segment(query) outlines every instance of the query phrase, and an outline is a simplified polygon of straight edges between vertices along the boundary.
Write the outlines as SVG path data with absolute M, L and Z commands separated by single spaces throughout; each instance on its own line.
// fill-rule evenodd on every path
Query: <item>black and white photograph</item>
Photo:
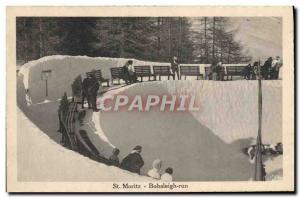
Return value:
M 8 99 L 7 114 L 8 120 L 7 150 L 8 162 L 14 165 L 8 168 L 8 189 L 12 192 L 62 192 L 182 192 L 215 191 L 293 191 L 294 160 L 293 97 L 294 70 L 293 59 L 293 7 L 194 7 L 157 7 L 157 14 L 153 14 L 154 7 L 149 7 L 119 8 L 74 7 L 7 7 L 8 52 L 9 56 L 7 71 L 11 78 L 7 78 Z M 41 185 L 49 183 L 48 189 L 42 189 Z M 32 9 L 32 14 L 23 10 Z M 60 186 L 61 182 L 69 185 Z M 38 185 L 31 186 L 32 181 Z M 54 9 L 60 10 L 53 14 Z

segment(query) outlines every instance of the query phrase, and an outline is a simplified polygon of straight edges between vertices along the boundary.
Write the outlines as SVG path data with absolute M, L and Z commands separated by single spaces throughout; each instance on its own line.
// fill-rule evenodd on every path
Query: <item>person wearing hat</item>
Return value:
M 86 98 L 88 103 L 88 108 L 91 109 L 91 100 L 89 96 L 91 96 L 88 93 L 89 88 L 91 83 L 90 84 L 91 80 L 91 78 L 92 77 L 88 76 L 83 80 L 82 85 L 82 102 L 81 100 L 82 105 L 82 109 L 84 109 L 84 102 Z
M 138 80 L 137 79 L 135 72 L 133 70 L 133 62 L 132 60 L 128 60 L 123 67 L 123 71 L 125 83 L 128 84 L 134 83 Z
M 140 170 L 144 163 L 143 159 L 140 154 L 142 150 L 142 147 L 138 145 L 139 146 L 134 147 L 134 148 L 129 155 L 126 156 L 122 161 L 120 167 L 125 170 L 127 170 L 134 173 L 140 174 Z
M 159 159 L 157 159 L 153 161 L 152 165 L 152 169 L 148 171 L 147 175 L 150 177 L 154 178 L 155 179 L 160 179 L 161 175 L 160 176 L 160 172 L 162 165 L 162 161 Z
M 95 71 L 93 69 L 93 72 L 91 76 L 89 89 L 88 94 L 89 94 L 89 98 L 91 102 L 92 109 L 96 112 L 100 110 L 97 109 L 97 103 L 96 105 L 97 100 L 97 96 L 100 85 L 98 81 L 98 80 L 95 75 Z
M 279 71 L 282 65 L 279 55 L 278 57 L 277 55 L 276 60 L 275 58 L 272 62 L 271 75 L 271 79 L 278 79 L 279 75 Z
M 113 150 L 113 154 L 109 157 L 109 161 L 110 165 L 117 166 L 118 168 L 119 164 L 119 160 L 118 156 L 120 152 L 121 151 L 117 148 L 114 148 Z
M 177 76 L 178 80 L 180 79 L 179 72 L 179 62 L 177 57 L 175 56 L 174 56 L 171 63 L 171 68 L 174 76 L 173 77 L 175 81 L 175 73 Z
M 173 169 L 169 167 L 165 170 L 165 173 L 161 176 L 161 180 L 164 181 L 169 182 L 173 181 L 173 175 L 172 177 L 173 173 Z

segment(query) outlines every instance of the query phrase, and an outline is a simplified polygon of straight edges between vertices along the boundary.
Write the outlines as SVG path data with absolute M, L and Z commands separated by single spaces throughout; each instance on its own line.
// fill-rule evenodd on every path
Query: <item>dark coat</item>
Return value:
M 179 63 L 177 58 L 177 60 L 173 59 L 171 63 L 171 67 L 172 71 L 178 71 L 179 67 Z
M 100 86 L 98 81 L 96 77 L 92 77 L 90 80 L 90 84 L 89 89 L 91 94 L 94 94 L 98 92 L 96 91 L 98 91 Z
M 90 79 L 89 78 L 85 78 L 82 83 L 82 90 L 84 94 L 87 94 L 88 92 L 88 90 L 90 86 Z
M 135 152 L 136 153 L 131 153 L 128 155 L 122 160 L 121 167 L 122 168 L 131 172 L 140 174 L 140 169 L 144 164 L 144 162 L 140 154 Z
M 114 155 L 113 155 L 109 157 L 109 164 L 115 166 L 117 166 L 118 168 L 119 164 L 119 160 L 118 156 Z

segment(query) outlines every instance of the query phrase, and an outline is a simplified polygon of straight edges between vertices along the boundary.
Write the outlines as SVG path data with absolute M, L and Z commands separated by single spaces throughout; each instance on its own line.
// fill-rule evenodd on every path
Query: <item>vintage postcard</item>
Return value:
M 7 7 L 7 192 L 206 192 L 244 192 L 283 191 L 290 192 L 295 190 L 294 143 L 294 35 L 293 7 L 200 7 L 194 6 L 172 7 L 146 7 L 140 6 L 114 7 Z

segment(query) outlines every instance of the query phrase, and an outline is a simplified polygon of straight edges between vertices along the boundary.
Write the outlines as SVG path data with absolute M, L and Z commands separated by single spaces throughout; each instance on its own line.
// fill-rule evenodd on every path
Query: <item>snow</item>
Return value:
M 85 56 L 71 56 L 56 55 L 52 56 L 47 56 L 37 60 L 29 62 L 25 64 L 20 68 L 19 75 L 23 76 L 23 81 L 25 89 L 29 89 L 29 94 L 33 103 L 43 102 L 46 97 L 45 91 L 46 87 L 45 81 L 42 80 L 41 75 L 42 70 L 51 70 L 51 76 L 48 81 L 48 95 L 47 99 L 57 99 L 61 97 L 66 91 L 69 96 L 71 95 L 71 85 L 76 77 L 92 70 L 93 69 L 101 69 L 104 78 L 110 78 L 110 67 L 116 67 L 123 66 L 128 59 L 120 58 L 114 58 L 98 57 L 94 58 Z M 155 64 L 164 65 L 169 65 L 169 63 L 156 63 L 136 60 L 134 59 L 129 59 L 132 60 L 134 65 L 151 65 Z
M 123 66 L 128 59 L 122 58 L 93 57 L 81 56 L 72 56 L 55 55 L 51 56 L 47 56 L 34 61 L 29 62 L 20 67 L 19 76 L 23 77 L 23 83 L 26 91 L 28 89 L 27 97 L 30 98 L 30 102 L 27 104 L 33 104 L 43 102 L 45 99 L 50 100 L 55 100 L 59 98 L 66 92 L 68 96 L 71 96 L 71 85 L 76 77 L 80 75 L 85 77 L 85 73 L 90 71 L 94 69 L 101 69 L 104 78 L 110 78 L 110 68 Z M 133 65 L 170 65 L 170 63 L 165 63 L 144 61 L 133 59 L 129 59 L 133 61 Z M 43 79 L 42 81 L 41 72 L 45 70 L 52 70 L 51 75 L 47 82 L 48 84 L 48 97 L 46 97 L 46 83 Z M 200 72 L 204 75 L 204 67 L 209 66 L 211 64 L 183 64 L 181 65 L 200 66 Z M 243 64 L 234 64 L 237 66 L 243 66 Z
M 253 176 L 254 166 L 248 160 L 248 156 L 242 153 L 242 149 L 254 143 L 257 135 L 258 124 L 257 113 L 257 81 L 237 81 L 227 82 L 184 80 L 180 81 L 169 81 L 140 83 L 125 89 L 121 93 L 128 96 L 154 94 L 196 94 L 196 102 L 200 108 L 199 112 L 180 112 L 175 113 L 154 111 L 146 112 L 130 112 L 126 111 L 114 112 L 99 112 L 101 131 L 105 132 L 107 139 L 115 146 L 121 150 L 120 157 L 125 157 L 135 145 L 143 145 L 142 153 L 145 163 L 141 171 L 144 175 L 151 167 L 152 161 L 158 158 L 163 160 L 163 170 L 169 166 L 174 168 L 174 180 L 179 181 L 233 181 L 240 180 L 247 181 Z M 263 110 L 262 131 L 264 144 L 282 142 L 281 81 L 263 81 Z M 282 163 L 278 161 L 277 166 L 282 168 Z
M 18 142 L 18 158 L 17 156 L 18 164 L 18 181 L 28 181 L 32 182 L 37 181 L 47 181 L 51 182 L 56 181 L 70 181 L 74 182 L 95 181 L 151 181 L 151 178 L 136 175 L 112 166 L 108 166 L 94 161 L 79 154 L 73 151 L 69 150 L 54 142 L 26 117 L 22 111 L 18 108 L 17 112 Z
M 191 94 L 196 96 L 196 103 L 200 107 L 200 111 L 196 112 L 192 112 L 193 116 L 200 122 L 210 129 L 224 141 L 230 143 L 237 139 L 252 137 L 256 137 L 258 126 L 258 81 L 244 81 L 230 81 L 226 82 L 210 81 L 177 81 L 174 83 L 169 83 L 165 81 L 162 85 L 165 88 L 172 94 Z M 262 81 L 263 103 L 262 132 L 266 144 L 282 142 L 282 81 Z
M 235 41 L 241 43 L 245 52 L 253 57 L 253 61 L 260 60 L 265 60 L 269 57 L 282 56 L 282 18 L 278 17 L 263 17 L 229 17 L 229 24 L 226 28 L 227 31 L 233 31 Z M 204 27 L 202 23 L 194 18 L 191 18 L 192 30 L 197 31 L 201 31 L 199 30 Z
M 235 17 L 231 18 L 232 28 L 237 30 L 235 35 L 235 39 L 240 42 L 253 58 L 255 60 L 264 60 L 270 57 L 274 57 L 278 56 L 282 57 L 282 19 L 278 17 Z
M 87 130 L 89 136 L 99 151 L 106 157 L 110 155 L 113 148 L 117 146 L 121 150 L 120 159 L 127 155 L 133 147 L 139 144 L 143 146 L 142 154 L 146 163 L 142 170 L 143 175 L 150 169 L 153 160 L 159 158 L 163 160 L 163 170 L 169 166 L 174 168 L 174 181 L 229 181 L 241 180 L 246 181 L 253 176 L 253 164 L 249 164 L 248 157 L 241 152 L 242 148 L 252 145 L 257 135 L 257 81 L 247 81 L 243 80 L 223 82 L 214 81 L 178 80 L 156 82 L 146 82 L 123 87 L 113 87 L 104 96 L 124 93 L 129 96 L 140 94 L 144 95 L 153 94 L 194 94 L 196 98 L 196 103 L 200 108 L 199 112 L 185 112 L 177 113 L 150 111 L 146 113 L 121 111 L 117 112 L 110 112 L 88 113 L 83 126 L 78 127 Z M 18 78 L 17 88 L 18 113 L 18 163 L 19 179 L 26 181 L 109 181 L 138 181 L 147 179 L 130 174 L 124 171 L 97 163 L 59 145 L 60 135 L 57 131 L 58 125 L 57 115 L 58 101 L 66 90 L 70 96 L 70 86 L 76 76 L 96 68 L 101 68 L 105 77 L 109 77 L 109 67 L 123 65 L 127 59 L 100 58 L 61 56 L 52 56 L 28 63 L 22 66 Z M 263 81 L 263 114 L 262 137 L 265 144 L 282 142 L 282 81 Z M 269 173 L 280 178 L 280 171 L 283 162 L 276 158 L 266 164 Z M 52 78 L 48 81 L 49 91 L 49 97 L 45 97 L 45 82 L 41 80 L 41 70 L 52 69 Z M 33 105 L 26 105 L 26 89 L 28 89 Z M 134 65 L 151 63 L 134 60 Z
M 276 180 L 282 180 L 283 178 L 282 158 L 282 157 L 283 156 L 278 156 L 278 157 L 271 159 L 265 162 L 265 167 L 267 175 L 266 178 L 267 181 Z

